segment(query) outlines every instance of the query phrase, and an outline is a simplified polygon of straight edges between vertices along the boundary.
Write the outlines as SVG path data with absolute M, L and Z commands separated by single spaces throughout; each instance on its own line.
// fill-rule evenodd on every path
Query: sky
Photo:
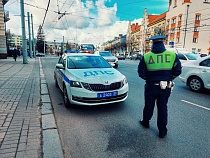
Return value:
M 132 23 L 136 23 L 141 24 L 141 20 L 143 16 L 144 9 L 147 8 L 148 14 L 161 14 L 168 10 L 168 4 L 169 0 L 101 0 L 23 0 L 24 4 L 25 24 L 26 34 L 26 38 L 29 38 L 28 23 L 28 14 L 33 16 L 33 21 L 34 37 L 36 38 L 38 29 L 41 24 L 45 35 L 45 40 L 53 42 L 54 40 L 57 42 L 62 42 L 64 38 L 64 42 L 69 42 L 82 44 L 83 43 L 90 43 L 96 45 L 100 45 L 104 42 L 114 39 L 114 37 L 119 37 L 119 33 L 120 34 L 126 35 L 127 30 L 129 21 Z M 10 32 L 17 35 L 22 35 L 21 14 L 21 9 L 20 0 L 9 0 L 4 7 L 5 11 L 9 11 L 10 20 L 6 24 L 6 30 L 10 29 Z

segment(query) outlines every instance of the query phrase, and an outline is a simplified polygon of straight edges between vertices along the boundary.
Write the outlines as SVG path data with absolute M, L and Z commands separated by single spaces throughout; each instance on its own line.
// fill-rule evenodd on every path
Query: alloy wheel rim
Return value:
M 191 79 L 190 85 L 193 90 L 199 90 L 201 86 L 201 85 L 199 81 L 200 80 L 194 79 L 192 81 Z

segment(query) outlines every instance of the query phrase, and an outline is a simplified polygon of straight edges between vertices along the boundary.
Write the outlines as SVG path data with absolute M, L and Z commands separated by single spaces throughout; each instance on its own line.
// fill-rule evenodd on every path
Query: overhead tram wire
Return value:
M 48 4 L 45 14 L 41 28 L 43 28 L 43 27 L 47 13 L 49 8 L 50 2 L 50 0 L 48 2 Z

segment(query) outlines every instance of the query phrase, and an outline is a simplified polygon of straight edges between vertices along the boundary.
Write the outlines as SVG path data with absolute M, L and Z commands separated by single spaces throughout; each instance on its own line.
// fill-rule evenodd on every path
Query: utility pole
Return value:
M 27 49 L 27 42 L 25 30 L 25 22 L 24 7 L 24 0 L 20 0 L 20 4 L 21 16 L 22 32 L 22 46 L 23 60 L 23 64 L 28 64 Z
M 29 12 L 27 12 L 28 18 L 28 25 L 29 39 L 29 48 L 30 54 L 30 58 L 32 58 L 32 45 L 31 37 L 31 33 L 30 29 L 31 31 L 30 24 L 30 17 Z
M 189 5 L 187 5 L 186 17 L 186 21 L 185 26 L 184 35 L 183 48 L 185 48 L 185 43 L 186 37 L 187 25 L 188 15 Z
M 63 40 L 61 44 L 61 55 L 63 53 L 63 49 L 64 41 L 64 37 L 63 35 Z
M 33 56 L 36 57 L 35 46 L 34 32 L 33 25 L 33 17 L 31 13 L 31 17 L 32 27 L 32 37 L 33 41 L 32 39 L 33 43 Z
M 44 41 L 44 57 L 45 55 L 45 39 Z

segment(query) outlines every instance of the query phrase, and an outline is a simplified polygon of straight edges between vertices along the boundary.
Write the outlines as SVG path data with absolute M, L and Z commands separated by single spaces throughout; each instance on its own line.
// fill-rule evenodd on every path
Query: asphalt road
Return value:
M 144 90 L 144 81 L 139 78 L 137 74 L 137 69 L 138 61 L 129 60 L 129 59 L 119 61 L 119 66 L 117 69 L 127 77 L 129 85 L 129 96 L 125 102 L 121 103 L 108 105 L 87 107 L 85 106 L 76 106 L 69 109 L 66 109 L 64 105 L 61 91 L 55 87 L 53 75 L 54 67 L 59 58 L 50 58 L 44 57 L 42 60 L 42 64 L 54 110 L 55 117 L 65 157 L 68 158 L 149 158 L 178 158 L 182 157 L 187 158 L 208 158 L 210 154 L 210 95 L 209 91 L 202 93 L 196 93 L 191 91 L 178 79 L 175 80 L 175 87 L 168 102 L 168 135 L 163 139 L 159 138 L 156 124 L 157 116 L 156 108 L 150 124 L 150 128 L 148 129 L 143 128 L 138 122 L 141 117 L 144 104 L 144 100 L 143 96 Z

